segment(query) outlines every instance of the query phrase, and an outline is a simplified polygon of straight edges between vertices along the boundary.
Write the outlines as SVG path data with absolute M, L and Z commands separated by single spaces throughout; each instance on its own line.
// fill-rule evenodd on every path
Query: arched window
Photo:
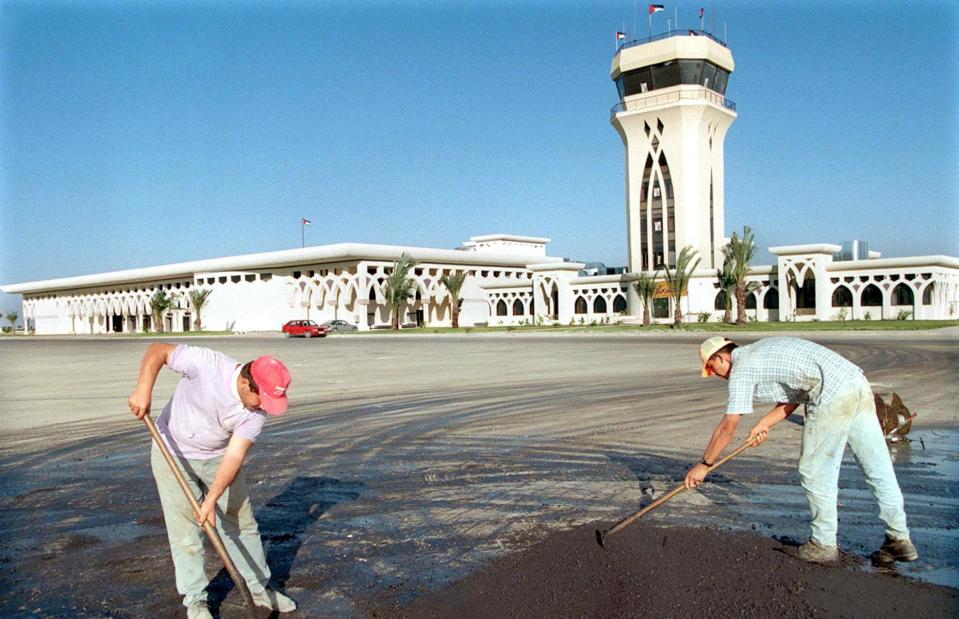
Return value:
M 922 305 L 933 305 L 933 297 L 934 293 L 935 283 L 931 283 L 923 290 L 922 301 Z
M 861 298 L 861 305 L 865 307 L 882 307 L 882 292 L 876 285 L 871 284 L 863 290 Z
M 724 290 L 720 290 L 717 294 L 714 301 L 714 310 L 725 311 L 726 307 L 727 297 L 727 292 Z
M 575 308 L 574 310 L 576 314 L 587 314 L 587 303 L 583 297 L 577 297 L 575 304 Z
M 613 312 L 618 314 L 619 313 L 627 311 L 627 302 L 624 296 L 620 295 L 616 295 L 613 300 Z
M 834 291 L 832 298 L 832 307 L 836 307 L 840 308 L 847 307 L 851 307 L 853 303 L 852 294 L 850 290 L 845 286 L 838 286 Z
M 505 301 L 501 299 L 497 302 L 496 309 L 496 316 L 507 316 L 508 314 L 507 309 L 507 305 Z
M 914 301 L 914 295 L 912 289 L 904 283 L 901 283 L 893 289 L 892 296 L 892 305 L 903 306 L 913 305 Z
M 605 298 L 601 296 L 597 296 L 594 300 L 593 305 L 593 313 L 600 314 L 605 314 L 607 311 L 607 304 Z
M 745 304 L 745 308 L 748 310 L 757 310 L 757 302 L 755 293 L 746 293 Z
M 779 296 L 778 289 L 773 287 L 768 290 L 764 296 L 763 305 L 765 309 L 779 309 Z
M 520 316 L 524 314 L 524 307 L 522 301 L 518 298 L 514 300 L 512 307 L 512 314 L 515 316 Z

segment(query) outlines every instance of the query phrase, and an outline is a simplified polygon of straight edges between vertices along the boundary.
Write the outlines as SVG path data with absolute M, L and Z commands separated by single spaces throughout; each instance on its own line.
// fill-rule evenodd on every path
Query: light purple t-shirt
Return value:
M 231 437 L 235 434 L 254 442 L 261 431 L 266 415 L 260 410 L 252 411 L 245 408 L 240 398 L 236 384 L 241 365 L 235 360 L 223 354 L 206 348 L 177 345 L 167 366 L 183 376 L 157 422 L 158 429 L 172 451 L 186 458 L 202 460 L 217 457 L 224 453 Z

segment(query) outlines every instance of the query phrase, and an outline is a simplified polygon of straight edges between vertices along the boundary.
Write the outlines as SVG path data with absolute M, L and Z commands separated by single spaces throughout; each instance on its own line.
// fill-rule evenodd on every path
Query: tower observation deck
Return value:
M 620 101 L 611 109 L 611 123 L 623 140 L 626 158 L 626 191 L 630 271 L 650 271 L 675 266 L 677 252 L 687 245 L 697 250 L 704 267 L 720 266 L 724 233 L 723 164 L 723 145 L 726 132 L 736 117 L 735 105 L 725 97 L 729 77 L 734 69 L 732 54 L 724 43 L 703 31 L 675 31 L 659 37 L 623 44 L 613 58 L 611 76 L 617 87 Z

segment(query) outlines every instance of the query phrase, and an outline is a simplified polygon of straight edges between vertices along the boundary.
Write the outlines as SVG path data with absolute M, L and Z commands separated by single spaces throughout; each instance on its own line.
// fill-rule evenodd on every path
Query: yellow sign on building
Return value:
M 663 281 L 659 282 L 656 282 L 655 292 L 654 290 L 653 298 L 657 299 L 668 298 L 672 298 L 672 293 L 668 282 Z M 683 296 L 688 296 L 685 292 Z

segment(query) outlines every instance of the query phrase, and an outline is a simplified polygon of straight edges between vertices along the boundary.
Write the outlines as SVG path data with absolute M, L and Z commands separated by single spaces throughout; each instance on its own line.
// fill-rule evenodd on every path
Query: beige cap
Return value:
M 714 373 L 706 367 L 706 363 L 714 354 L 730 344 L 734 344 L 731 340 L 722 336 L 714 336 L 704 341 L 700 349 L 700 356 L 703 364 L 702 377 L 708 377 Z

